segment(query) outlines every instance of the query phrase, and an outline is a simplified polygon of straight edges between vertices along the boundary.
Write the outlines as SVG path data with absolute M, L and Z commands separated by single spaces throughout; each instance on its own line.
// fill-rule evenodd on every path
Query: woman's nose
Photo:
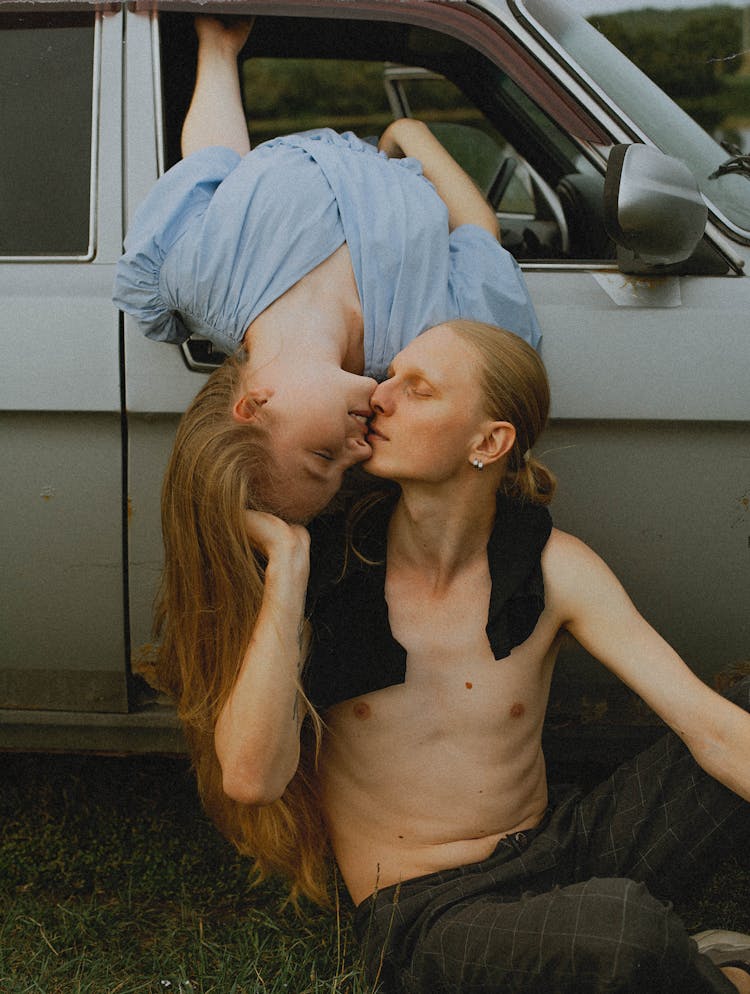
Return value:
M 355 406 L 358 408 L 371 406 L 371 398 L 378 384 L 374 378 L 357 375 L 357 381 L 356 402 Z

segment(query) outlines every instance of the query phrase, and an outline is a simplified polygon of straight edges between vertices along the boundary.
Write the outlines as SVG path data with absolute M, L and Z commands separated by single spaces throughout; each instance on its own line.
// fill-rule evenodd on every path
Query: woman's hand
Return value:
M 245 513 L 246 531 L 252 543 L 268 561 L 266 576 L 279 572 L 303 581 L 306 585 L 309 574 L 309 560 L 310 538 L 307 528 L 298 524 L 291 524 L 270 513 L 248 509 Z
M 195 29 L 202 51 L 210 48 L 221 50 L 223 54 L 236 59 L 247 41 L 254 23 L 254 18 L 232 19 L 230 23 L 223 21 L 216 17 L 205 15 L 198 15 L 194 21 Z
M 427 127 L 423 122 L 408 118 L 401 118 L 389 124 L 379 139 L 378 149 L 384 152 L 390 158 L 402 158 L 411 154 L 404 147 L 409 145 L 410 141 L 427 131 Z
M 382 134 L 378 147 L 391 158 L 412 157 L 421 162 L 423 174 L 433 185 L 448 209 L 450 231 L 464 224 L 472 224 L 483 228 L 496 238 L 499 234 L 496 215 L 472 179 L 445 149 L 424 122 L 409 118 L 402 118 L 391 123 Z

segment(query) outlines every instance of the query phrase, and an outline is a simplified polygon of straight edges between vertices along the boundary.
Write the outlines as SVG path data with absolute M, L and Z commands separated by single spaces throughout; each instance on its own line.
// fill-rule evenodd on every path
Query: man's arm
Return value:
M 196 82 L 190 106 L 184 122 L 181 139 L 183 157 L 203 148 L 214 146 L 228 147 L 243 155 L 250 151 L 247 123 L 242 103 L 237 66 L 237 58 L 249 35 L 253 21 L 243 20 L 226 26 L 215 17 L 199 16 L 195 21 L 198 38 L 198 57 Z
M 433 183 L 437 192 L 448 208 L 450 231 L 464 224 L 473 224 L 486 229 L 495 237 L 500 237 L 496 215 L 471 178 L 458 164 L 434 136 L 423 122 L 408 118 L 395 121 L 383 132 L 378 147 L 390 157 L 413 157 L 421 162 L 425 177 Z
M 562 612 L 562 624 L 582 646 L 614 673 L 644 700 L 686 744 L 695 759 L 709 774 L 750 802 L 750 714 L 719 695 L 700 680 L 660 635 L 641 616 L 608 566 L 589 548 L 571 536 L 555 531 L 543 557 L 546 584 L 549 572 L 551 593 L 557 610 Z
M 299 760 L 299 735 L 306 708 L 299 690 L 299 679 L 308 644 L 304 613 L 309 567 L 309 533 L 301 526 L 289 525 L 268 513 L 247 511 L 248 529 L 253 540 L 268 559 L 261 610 L 234 686 L 221 711 L 215 727 L 214 744 L 222 771 L 224 792 L 235 800 L 254 805 L 268 804 L 279 798 L 296 771 Z

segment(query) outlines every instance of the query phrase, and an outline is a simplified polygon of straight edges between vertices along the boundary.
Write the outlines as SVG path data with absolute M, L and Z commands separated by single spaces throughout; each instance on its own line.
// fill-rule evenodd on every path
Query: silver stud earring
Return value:
M 483 469 L 483 462 L 477 458 L 476 457 L 472 460 L 472 464 L 476 469 L 481 470 Z

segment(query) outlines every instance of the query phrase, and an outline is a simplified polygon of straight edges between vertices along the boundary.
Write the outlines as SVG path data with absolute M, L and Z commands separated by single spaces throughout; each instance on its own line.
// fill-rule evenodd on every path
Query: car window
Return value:
M 252 58 L 245 61 L 242 68 L 244 102 L 248 110 L 248 126 L 252 145 L 280 134 L 326 126 L 341 131 L 350 130 L 374 142 L 394 117 L 411 116 L 427 122 L 436 136 L 474 179 L 485 193 L 489 194 L 499 168 L 507 156 L 516 154 L 507 141 L 453 83 L 437 73 L 383 62 Z M 533 214 L 534 208 L 531 191 L 520 175 L 513 175 L 498 210 L 512 209 L 518 213 Z
M 94 62 L 94 14 L 59 15 L 0 14 L 0 92 L 4 97 L 0 114 L 2 141 L 0 153 L 0 254 L 6 256 L 84 256 L 90 250 L 90 214 L 93 68 Z
M 664 152 L 683 160 L 694 174 L 702 194 L 731 227 L 745 235 L 750 229 L 750 199 L 748 195 L 748 179 L 742 168 L 733 168 L 731 162 L 734 153 L 721 145 L 598 31 L 594 26 L 559 0 L 515 0 L 526 17 L 548 35 L 551 42 L 564 50 L 566 61 L 578 67 L 614 101 L 638 128 Z M 743 112 L 746 99 L 743 77 L 739 76 L 726 83 L 723 91 L 707 92 L 707 79 L 721 79 L 720 71 L 710 64 L 701 66 L 700 72 L 709 72 L 701 81 L 698 69 L 693 70 L 694 81 L 713 112 L 707 120 L 721 119 L 722 94 L 738 89 Z M 671 46 L 686 44 L 686 31 L 681 40 L 677 34 L 670 39 Z M 701 104 L 688 102 L 696 116 Z M 609 29 L 615 36 L 614 25 L 609 21 Z
M 500 192 L 496 194 L 499 172 L 509 158 L 518 162 L 520 157 L 507 140 L 457 86 L 439 74 L 425 70 L 394 66 L 386 68 L 384 75 L 390 103 L 394 113 L 419 118 L 427 122 L 438 139 L 470 175 L 499 212 L 533 216 L 535 211 L 533 193 L 527 175 L 515 168 Z
M 251 144 L 285 133 L 327 126 L 375 141 L 390 121 L 402 115 L 423 119 L 475 181 L 498 213 L 504 245 L 521 261 L 611 259 L 615 249 L 605 232 L 602 217 L 603 176 L 585 155 L 586 145 L 573 139 L 500 67 L 456 38 L 406 24 L 324 19 L 258 17 L 249 43 L 239 62 Z M 178 56 L 170 47 L 193 44 L 189 31 L 164 18 L 162 52 L 167 98 L 172 92 L 168 66 L 188 63 L 193 51 Z M 176 161 L 175 141 L 190 94 L 184 89 L 168 102 L 166 126 L 168 161 Z
M 377 137 L 392 119 L 383 82 L 384 65 L 382 61 L 320 59 L 270 58 L 246 58 L 242 64 L 243 100 L 246 108 L 251 141 L 253 145 L 282 134 L 322 127 L 331 127 L 338 131 L 353 131 L 362 137 Z

